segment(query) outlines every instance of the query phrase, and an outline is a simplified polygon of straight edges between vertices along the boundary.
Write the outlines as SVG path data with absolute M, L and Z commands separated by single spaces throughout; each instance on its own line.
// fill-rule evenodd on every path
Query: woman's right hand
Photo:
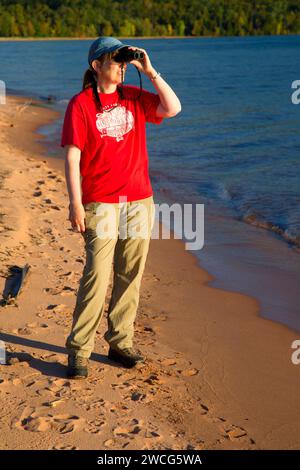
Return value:
M 84 207 L 82 203 L 70 203 L 69 206 L 69 219 L 72 225 L 72 229 L 75 231 L 81 232 L 85 232 L 85 212 Z

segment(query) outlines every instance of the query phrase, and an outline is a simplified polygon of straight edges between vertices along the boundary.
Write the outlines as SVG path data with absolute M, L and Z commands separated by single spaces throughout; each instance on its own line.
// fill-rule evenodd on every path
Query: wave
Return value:
M 287 229 L 273 223 L 259 216 L 253 212 L 244 214 L 236 218 L 242 221 L 253 226 L 267 230 L 275 233 L 294 248 L 297 253 L 300 253 L 300 237 L 294 235 Z

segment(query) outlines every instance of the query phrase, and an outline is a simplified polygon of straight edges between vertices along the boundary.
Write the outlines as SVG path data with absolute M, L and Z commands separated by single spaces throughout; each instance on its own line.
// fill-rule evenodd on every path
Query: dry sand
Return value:
M 293 449 L 300 448 L 300 367 L 291 363 L 292 345 L 298 334 L 280 325 L 259 317 L 259 303 L 248 296 L 210 287 L 211 276 L 199 266 L 193 255 L 186 251 L 181 240 L 152 240 L 144 274 L 135 329 L 135 345 L 148 358 L 145 364 L 133 369 L 125 369 L 107 358 L 108 346 L 103 338 L 106 327 L 106 317 L 99 326 L 94 352 L 90 364 L 90 377 L 82 382 L 65 379 L 66 364 L 65 341 L 70 329 L 77 288 L 84 264 L 84 243 L 80 234 L 72 231 L 68 217 L 68 196 L 61 162 L 51 167 L 51 159 L 41 159 L 41 144 L 36 143 L 34 130 L 40 125 L 57 117 L 57 113 L 25 98 L 8 96 L 6 105 L 0 106 L 0 227 L 1 293 L 5 287 L 8 266 L 31 264 L 30 274 L 15 306 L 0 307 L 0 338 L 6 343 L 10 365 L 0 365 L 0 421 L 2 449 Z M 111 283 L 107 295 L 108 306 Z

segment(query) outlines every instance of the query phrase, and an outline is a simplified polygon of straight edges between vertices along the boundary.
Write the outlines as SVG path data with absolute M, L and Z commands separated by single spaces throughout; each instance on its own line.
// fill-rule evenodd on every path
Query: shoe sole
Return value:
M 68 377 L 66 378 L 73 379 L 80 379 L 78 380 L 82 379 L 86 379 L 88 377 L 88 373 L 86 374 L 81 374 L 73 373 L 72 371 L 68 371 L 66 375 Z
M 126 359 L 122 360 L 119 356 L 115 356 L 113 352 L 109 352 L 108 354 L 108 358 L 116 362 L 121 364 L 126 368 L 132 368 L 136 366 L 138 364 L 144 363 L 145 361 L 145 359 L 143 359 L 136 361 L 133 363 L 126 362 Z
M 67 375 L 68 380 L 69 379 L 78 380 L 86 379 L 88 377 L 86 376 L 71 375 Z

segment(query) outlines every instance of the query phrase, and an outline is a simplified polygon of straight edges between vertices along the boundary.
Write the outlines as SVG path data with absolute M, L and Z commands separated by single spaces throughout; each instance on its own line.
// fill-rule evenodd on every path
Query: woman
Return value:
M 127 63 L 113 61 L 122 47 L 137 48 L 125 45 L 116 38 L 104 36 L 95 40 L 90 47 L 88 56 L 89 68 L 84 75 L 82 91 L 72 97 L 66 110 L 62 133 L 61 146 L 66 148 L 65 172 L 70 201 L 69 218 L 73 229 L 81 233 L 85 239 L 86 262 L 80 282 L 73 318 L 72 330 L 66 342 L 68 353 L 68 369 L 67 374 L 69 378 L 83 378 L 88 376 L 88 360 L 93 350 L 95 334 L 104 311 L 105 299 L 112 263 L 114 268 L 113 288 L 108 311 L 108 328 L 104 336 L 109 345 L 108 357 L 130 368 L 145 358 L 133 350 L 134 323 L 139 299 L 139 289 L 148 251 L 154 217 L 154 207 L 153 194 L 148 172 L 148 159 L 145 126 L 145 122 L 160 124 L 164 118 L 174 116 L 181 110 L 180 102 L 174 92 L 153 67 L 146 51 L 139 48 L 144 54 L 143 59 L 129 61 L 149 78 L 159 94 L 123 84 Z M 131 226 L 131 236 L 120 236 L 124 223 Z M 140 229 L 144 236 L 135 236 Z

